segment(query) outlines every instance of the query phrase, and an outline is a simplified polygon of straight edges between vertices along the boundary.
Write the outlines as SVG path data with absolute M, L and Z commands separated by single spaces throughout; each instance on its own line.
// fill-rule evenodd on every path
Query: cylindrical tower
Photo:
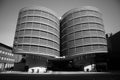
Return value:
M 50 56 L 54 57 L 59 56 L 59 19 L 58 19 L 56 14 L 52 11 L 51 10 L 44 7 L 40 7 L 36 6 L 38 7 L 26 7 L 20 10 L 18 18 L 16 30 L 14 42 L 14 53 L 19 54 L 27 54 L 34 55 L 45 56 L 49 57 Z
M 87 7 L 77 8 L 73 9 L 69 11 L 62 16 L 61 25 L 60 23 L 61 27 L 61 51 L 62 55 L 67 56 L 72 56 L 85 54 L 96 53 L 106 53 L 107 51 L 107 45 L 105 36 L 105 32 L 102 18 L 102 15 L 98 9 L 94 7 L 89 6 L 85 6 Z

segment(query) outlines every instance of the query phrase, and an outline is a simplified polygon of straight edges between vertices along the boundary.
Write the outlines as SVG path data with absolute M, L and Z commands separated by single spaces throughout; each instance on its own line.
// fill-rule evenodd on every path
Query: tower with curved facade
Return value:
M 62 19 L 57 18 L 57 15 L 51 10 L 44 7 L 27 7 L 20 10 L 18 18 L 15 36 L 14 43 L 14 48 L 13 52 L 16 54 L 22 54 L 24 58 L 25 56 L 26 61 L 26 65 L 30 66 L 28 67 L 45 66 L 43 67 L 52 66 L 54 68 L 58 66 L 59 67 L 55 69 L 58 69 L 62 67 L 66 69 L 68 69 L 68 65 L 70 67 L 78 67 L 78 68 L 83 70 L 82 68 L 88 65 L 92 65 L 94 64 L 99 65 L 103 65 L 106 59 L 107 48 L 107 44 L 105 34 L 104 26 L 102 16 L 102 14 L 97 8 L 89 6 L 83 6 L 85 7 L 72 9 L 65 13 L 61 18 Z
M 102 18 L 102 14 L 99 11 L 99 10 L 93 7 L 90 7 L 86 6 L 88 7 L 83 7 L 79 9 L 77 9 L 79 8 L 73 9 L 64 14 L 61 21 L 61 51 L 63 55 L 70 56 L 85 54 L 94 53 L 106 53 L 107 51 L 107 45 L 105 36 L 105 32 Z
M 105 34 L 104 26 L 101 12 L 96 8 L 94 7 L 88 6 L 84 6 L 86 7 L 78 8 L 77 8 L 70 10 L 63 15 L 62 18 L 60 25 L 61 31 L 61 54 L 67 57 L 78 57 L 76 58 L 75 59 L 75 63 L 78 63 L 80 59 L 81 64 L 88 63 L 86 64 L 93 63 L 89 61 L 94 58 L 92 58 L 89 60 L 87 60 L 89 58 L 103 53 L 107 53 L 107 45 L 106 41 Z M 87 61 L 85 61 L 86 59 Z
M 51 10 L 44 7 L 40 7 L 36 6 L 38 7 L 26 7 L 20 10 L 18 18 L 16 30 L 15 34 L 14 47 L 14 53 L 19 54 L 26 55 L 26 59 L 28 60 L 28 64 L 35 63 L 34 65 L 41 62 L 39 59 L 40 58 L 42 58 L 38 56 L 51 57 L 58 57 L 59 55 L 59 37 L 59 19 L 58 19 L 56 14 Z M 35 62 L 36 60 L 36 63 Z

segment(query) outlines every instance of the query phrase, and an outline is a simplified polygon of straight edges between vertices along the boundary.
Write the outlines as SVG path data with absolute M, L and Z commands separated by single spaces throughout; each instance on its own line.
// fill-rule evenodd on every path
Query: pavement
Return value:
M 63 72 L 63 71 L 61 72 L 57 71 L 53 72 L 41 73 L 35 73 L 21 72 L 16 71 L 12 72 L 8 71 L 9 72 L 4 72 L 0 73 L 0 80 L 120 80 L 120 72 L 79 72 L 81 71 L 75 72 Z

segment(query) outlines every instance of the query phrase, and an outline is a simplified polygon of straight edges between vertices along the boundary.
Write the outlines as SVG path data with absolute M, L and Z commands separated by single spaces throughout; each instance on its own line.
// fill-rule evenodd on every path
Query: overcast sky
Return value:
M 120 0 L 0 0 L 0 42 L 10 46 L 14 45 L 13 44 L 14 37 L 17 21 L 19 11 L 21 8 L 34 5 L 39 6 L 43 6 L 48 8 L 54 11 L 58 16 L 59 17 L 63 15 L 64 13 L 73 8 L 78 8 L 82 6 L 92 6 L 96 7 L 102 12 L 103 16 L 104 24 L 106 32 L 107 33 L 115 33 L 119 31 L 120 31 Z

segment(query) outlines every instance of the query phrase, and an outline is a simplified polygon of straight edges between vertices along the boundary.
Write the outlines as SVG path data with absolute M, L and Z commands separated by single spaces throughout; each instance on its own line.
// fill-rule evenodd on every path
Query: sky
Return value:
M 0 0 L 0 43 L 1 43 L 5 44 L 9 46 L 13 46 L 14 37 L 16 28 L 17 21 L 19 10 L 24 7 L 35 6 L 33 5 L 37 6 L 41 6 L 46 7 L 54 11 L 58 16 L 59 17 L 60 17 L 66 12 L 71 9 L 76 8 L 80 8 L 82 6 L 92 6 L 96 7 L 100 10 L 103 15 L 104 25 L 106 33 L 113 33 L 113 34 L 119 31 L 120 31 L 120 0 Z

